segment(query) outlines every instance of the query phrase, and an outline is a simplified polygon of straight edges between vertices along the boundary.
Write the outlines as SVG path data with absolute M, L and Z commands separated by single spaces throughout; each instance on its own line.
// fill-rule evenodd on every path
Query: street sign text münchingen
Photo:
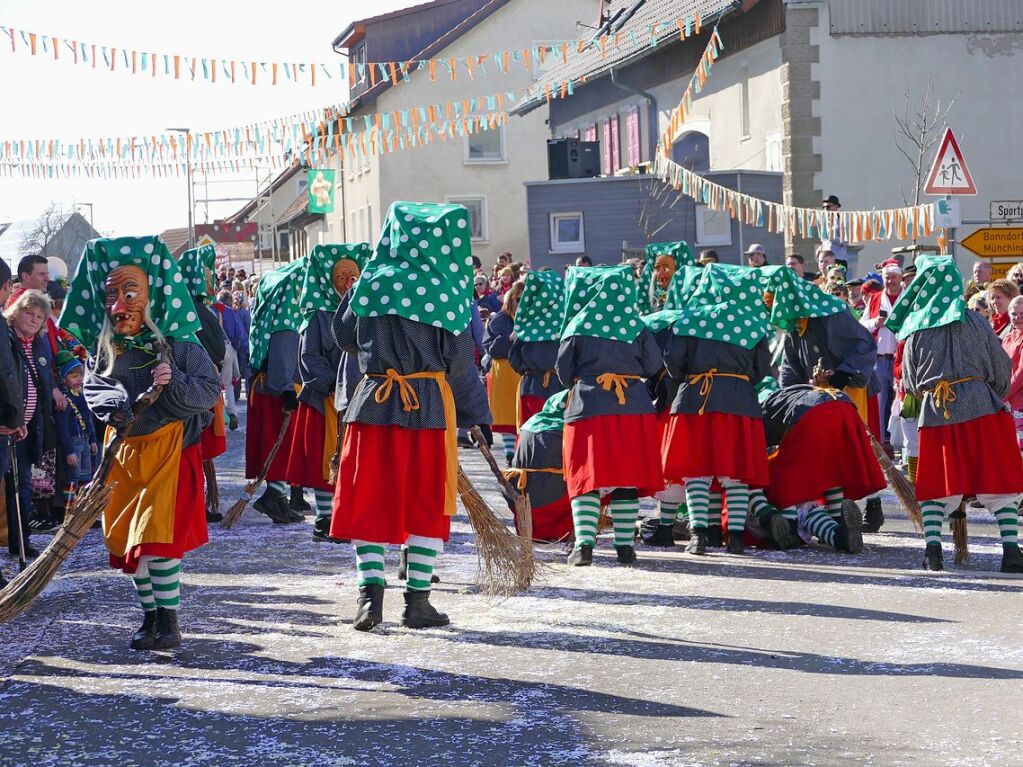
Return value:
M 994 258 L 1004 256 L 1023 256 L 1023 227 L 990 227 L 977 230 L 960 242 L 964 247 L 981 257 L 988 258 Z

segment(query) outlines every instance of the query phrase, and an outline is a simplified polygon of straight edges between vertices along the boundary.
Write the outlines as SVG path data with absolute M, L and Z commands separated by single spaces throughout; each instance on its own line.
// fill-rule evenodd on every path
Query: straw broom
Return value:
M 203 460 L 203 469 L 207 491 L 206 498 L 206 507 L 207 513 L 219 513 L 219 490 L 215 465 L 212 460 Z
M 122 443 L 135 419 L 160 396 L 163 386 L 152 386 L 133 404 L 131 416 L 105 448 L 103 458 L 91 483 L 77 498 L 71 510 L 49 544 L 36 560 L 9 583 L 0 593 L 0 623 L 8 622 L 25 610 L 46 587 L 74 548 L 107 506 L 113 488 L 107 484 L 110 470 Z M 158 349 L 158 360 L 162 361 L 165 349 Z
M 281 428 L 275 442 L 267 456 L 258 476 L 247 484 L 244 488 L 242 497 L 233 504 L 225 515 L 221 524 L 224 529 L 231 529 L 238 521 L 255 492 L 265 479 L 270 468 L 285 438 L 294 411 L 286 411 Z
M 950 515 L 950 524 L 954 547 L 954 563 L 960 565 L 968 563 L 970 558 L 967 524 L 966 504 L 964 499 L 957 510 Z

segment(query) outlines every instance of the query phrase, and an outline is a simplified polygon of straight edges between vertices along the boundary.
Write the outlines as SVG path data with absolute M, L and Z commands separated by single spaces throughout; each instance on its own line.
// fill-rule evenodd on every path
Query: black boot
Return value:
M 874 533 L 878 532 L 885 522 L 885 519 L 880 498 L 871 498 L 867 500 L 866 509 L 862 526 L 862 532 L 867 533 Z
M 842 547 L 838 545 L 838 540 L 836 535 L 836 548 L 847 551 L 852 554 L 859 554 L 863 548 L 863 517 L 858 506 L 852 502 L 847 500 L 843 502 L 842 516 L 843 524 L 839 526 L 839 534 L 844 538 Z
M 679 519 L 673 524 L 672 529 L 673 536 L 676 541 L 688 541 L 691 537 L 691 528 L 688 520 L 684 519 Z
M 723 531 L 721 525 L 710 525 L 706 530 L 706 546 L 717 548 L 724 546 L 723 537 Z
M 404 593 L 405 605 L 401 622 L 402 627 L 415 628 L 423 628 L 445 626 L 451 622 L 447 615 L 436 610 L 429 600 L 430 591 L 407 591 Z
M 398 580 L 403 581 L 407 580 L 408 552 L 407 547 L 403 546 L 400 549 L 398 565 Z M 439 584 L 441 581 L 438 575 L 434 573 L 431 576 L 431 584 Z
M 138 631 L 136 631 L 131 640 L 130 647 L 134 650 L 153 650 L 156 639 L 157 610 L 150 610 L 145 612 L 144 620 L 142 625 Z
M 359 588 L 359 596 L 357 602 L 357 610 L 353 622 L 353 629 L 361 631 L 368 631 L 382 622 L 383 618 L 382 612 L 385 587 L 379 584 L 368 584 Z
M 923 569 L 930 571 L 943 571 L 943 563 L 942 548 L 940 543 L 930 543 L 926 545 Z
M 213 511 L 207 508 L 206 513 L 206 520 L 208 524 L 223 522 L 223 515 L 218 511 Z
M 573 549 L 568 557 L 567 564 L 578 567 L 587 566 L 592 565 L 593 545 L 584 544 Z
M 339 543 L 341 542 L 330 537 L 331 516 L 321 516 L 314 519 L 312 538 L 316 541 Z
M 643 536 L 642 539 L 644 544 L 657 547 L 673 547 L 675 544 L 672 525 L 664 525 L 658 524 L 650 533 Z
M 286 512 L 282 508 L 284 501 L 283 497 L 268 486 L 265 490 L 262 496 L 253 503 L 253 508 L 257 511 L 267 516 L 276 524 L 287 524 L 290 520 Z
M 739 555 L 744 555 L 744 547 L 743 534 L 740 532 L 734 533 L 730 533 L 726 551 L 730 554 Z
M 151 649 L 162 650 L 175 648 L 181 645 L 181 636 L 177 618 L 177 611 L 158 607 L 156 618 L 156 637 Z
M 303 493 L 303 488 L 293 486 L 291 489 L 289 505 L 291 510 L 304 513 L 310 511 L 311 509 L 310 505 L 305 501 Z
M 693 529 L 691 537 L 686 549 L 686 553 L 700 555 L 705 555 L 708 545 L 708 534 L 707 529 Z
M 788 550 L 794 547 L 798 544 L 798 537 L 793 531 L 791 522 L 780 513 L 775 513 L 770 516 L 768 527 L 772 538 L 778 546 L 780 550 Z
M 636 563 L 637 558 L 634 546 L 630 545 L 620 546 L 616 545 L 615 548 L 617 556 L 618 562 L 623 565 L 630 566 Z
M 1003 557 L 1001 563 L 1000 571 L 1004 573 L 1023 573 L 1023 554 L 1017 544 L 1007 544 L 1003 546 Z

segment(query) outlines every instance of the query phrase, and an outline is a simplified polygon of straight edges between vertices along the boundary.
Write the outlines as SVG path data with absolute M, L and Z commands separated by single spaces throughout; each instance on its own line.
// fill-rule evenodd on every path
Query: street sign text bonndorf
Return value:
M 960 243 L 974 253 L 983 258 L 1012 257 L 1023 256 L 1023 227 L 989 227 L 976 230 Z

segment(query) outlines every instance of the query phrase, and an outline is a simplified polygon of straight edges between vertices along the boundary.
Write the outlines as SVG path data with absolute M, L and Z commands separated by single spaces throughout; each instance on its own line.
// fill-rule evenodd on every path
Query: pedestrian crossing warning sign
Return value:
M 924 193 L 931 195 L 977 195 L 977 190 L 964 158 L 951 128 L 946 128 L 930 171 Z

